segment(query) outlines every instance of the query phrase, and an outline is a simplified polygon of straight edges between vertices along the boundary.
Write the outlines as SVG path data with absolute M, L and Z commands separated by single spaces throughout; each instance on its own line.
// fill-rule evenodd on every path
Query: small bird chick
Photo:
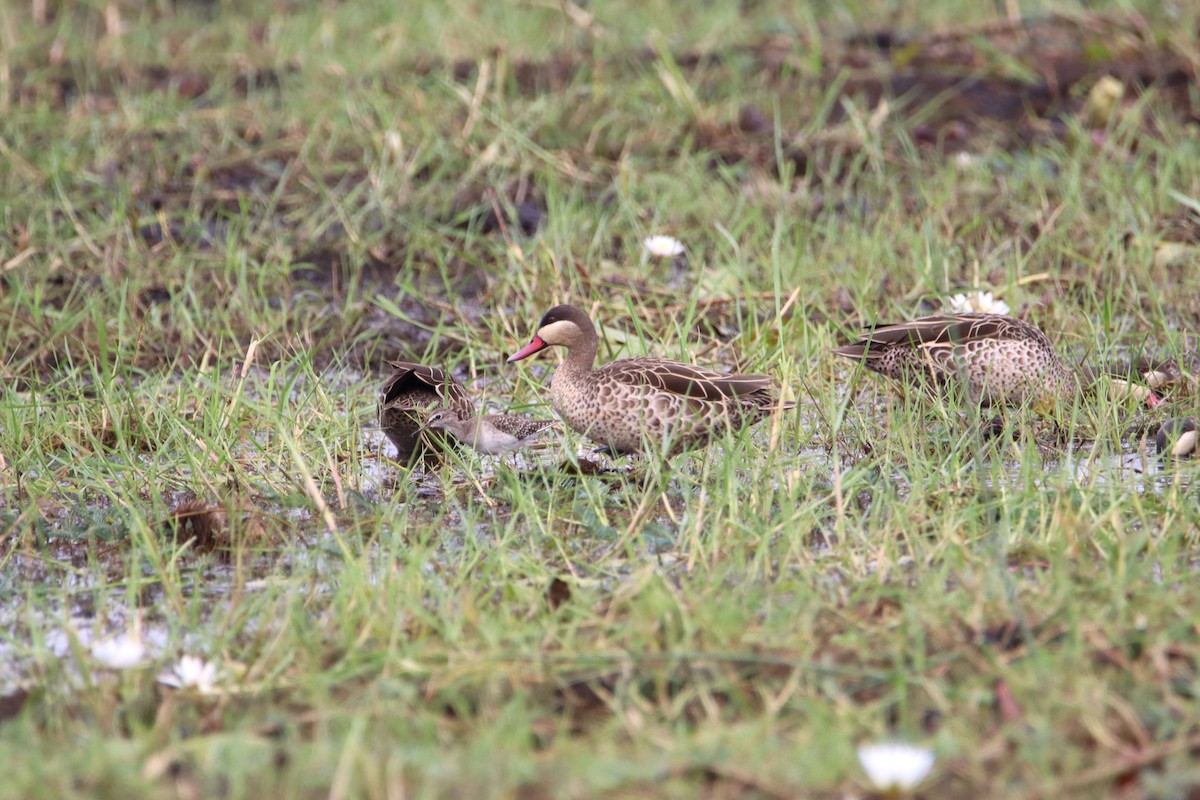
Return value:
M 423 429 L 445 430 L 462 443 L 473 448 L 482 454 L 499 455 L 521 448 L 528 444 L 540 433 L 555 424 L 555 420 L 541 420 L 506 414 L 490 414 L 460 419 L 450 409 L 437 409 L 426 418 Z

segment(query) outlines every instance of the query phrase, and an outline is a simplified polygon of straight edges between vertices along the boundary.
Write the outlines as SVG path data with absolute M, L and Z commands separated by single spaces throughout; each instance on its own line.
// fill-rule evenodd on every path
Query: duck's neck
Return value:
M 598 353 L 599 339 L 594 335 L 581 343 L 570 348 L 565 359 L 560 365 L 558 369 L 559 374 L 566 376 L 569 380 L 584 376 L 591 372 Z

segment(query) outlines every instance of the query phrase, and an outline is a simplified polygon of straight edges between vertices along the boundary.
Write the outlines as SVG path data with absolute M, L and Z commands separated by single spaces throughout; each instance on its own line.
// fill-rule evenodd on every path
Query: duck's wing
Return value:
M 773 382 L 769 376 L 721 373 L 696 366 L 663 359 L 649 358 L 623 359 L 602 367 L 596 372 L 625 384 L 636 386 L 647 386 L 680 396 L 709 401 L 716 401 L 770 390 Z
M 981 340 L 1012 338 L 1019 320 L 995 314 L 954 314 L 950 315 L 931 315 L 897 323 L 875 325 L 867 328 L 860 340 L 833 349 L 834 354 L 855 358 L 894 347 L 909 347 L 929 352 L 958 346 Z
M 435 366 L 403 361 L 388 362 L 396 371 L 384 385 L 381 394 L 381 406 L 389 406 L 409 394 L 430 392 L 438 404 L 451 409 L 461 418 L 468 418 L 474 415 L 474 405 L 464 386 L 444 370 Z

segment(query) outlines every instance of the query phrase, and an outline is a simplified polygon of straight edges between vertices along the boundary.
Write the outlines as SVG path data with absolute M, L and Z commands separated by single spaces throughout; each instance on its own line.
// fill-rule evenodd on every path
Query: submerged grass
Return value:
M 144 796 L 839 797 L 871 791 L 854 753 L 860 743 L 897 738 L 933 748 L 939 761 L 917 793 L 932 796 L 1182 796 L 1195 789 L 1200 727 L 1195 581 L 1200 516 L 1190 463 L 1162 463 L 1126 431 L 1142 412 L 1121 398 L 1091 398 L 1050 425 L 1013 413 L 999 436 L 980 436 L 977 414 L 897 395 L 829 354 L 862 324 L 931 312 L 949 292 L 988 287 L 1045 329 L 1070 359 L 1170 358 L 1192 374 L 1200 309 L 1195 11 L 1183 4 L 1120 4 L 1084 15 L 1071 3 L 1038 3 L 1019 24 L 945 0 L 904 9 L 868 1 L 817 12 L 786 3 L 716 4 L 681 15 L 676 4 L 391 4 L 35 3 L 0 9 L 0 375 L 0 748 L 3 797 Z M 429 476 L 407 475 L 377 428 L 375 402 L 387 358 L 421 359 L 450 368 L 489 408 L 541 415 L 551 357 L 502 366 L 548 307 L 564 300 L 586 307 L 602 325 L 601 359 L 648 353 L 774 375 L 800 409 L 665 464 L 651 458 L 591 475 L 578 436 L 562 429 L 512 463 L 463 454 Z M 155 679 L 187 653 L 219 665 L 215 685 L 170 689 Z M 119 631 L 142 643 L 134 668 L 103 667 L 92 646 Z M 1105 119 L 1085 99 L 1101 75 L 1120 78 L 1126 96 Z M 645 259 L 639 242 L 657 232 L 683 240 L 686 260 Z M 1171 394 L 1173 415 L 1193 410 L 1186 383 Z

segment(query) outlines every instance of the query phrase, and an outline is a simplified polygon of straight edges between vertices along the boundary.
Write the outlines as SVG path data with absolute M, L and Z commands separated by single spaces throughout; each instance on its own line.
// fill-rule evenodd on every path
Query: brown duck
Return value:
M 1089 370 L 1074 370 L 1063 361 L 1046 335 L 1038 328 L 1023 320 L 998 314 L 964 313 L 926 316 L 900 323 L 879 325 L 868 329 L 860 340 L 834 349 L 833 353 L 862 362 L 866 368 L 909 385 L 918 386 L 931 395 L 942 395 L 960 386 L 971 401 L 984 407 L 1027 404 L 1044 414 L 1060 403 L 1072 403 L 1083 391 L 1091 389 L 1097 376 Z M 1152 406 L 1158 398 L 1143 388 L 1145 401 Z M 1111 379 L 1111 383 L 1135 392 L 1128 382 Z
M 646 448 L 674 455 L 687 448 L 703 444 L 727 431 L 755 424 L 777 409 L 788 410 L 795 404 L 779 400 L 769 376 L 721 373 L 682 363 L 658 358 L 627 358 L 593 369 L 600 341 L 589 315 L 572 305 L 557 305 L 544 315 L 531 342 L 507 360 L 512 363 L 552 346 L 567 347 L 568 355 L 558 367 L 549 387 L 551 403 L 570 428 L 605 446 L 614 454 L 643 452 Z
M 397 361 L 388 363 L 397 370 L 383 386 L 379 404 L 380 427 L 397 448 L 397 460 L 411 465 L 418 460 L 426 462 L 437 459 L 437 451 L 426 446 L 421 435 L 422 424 L 430 409 L 442 407 L 461 420 L 475 415 L 474 405 L 464 386 L 440 368 L 410 362 Z

